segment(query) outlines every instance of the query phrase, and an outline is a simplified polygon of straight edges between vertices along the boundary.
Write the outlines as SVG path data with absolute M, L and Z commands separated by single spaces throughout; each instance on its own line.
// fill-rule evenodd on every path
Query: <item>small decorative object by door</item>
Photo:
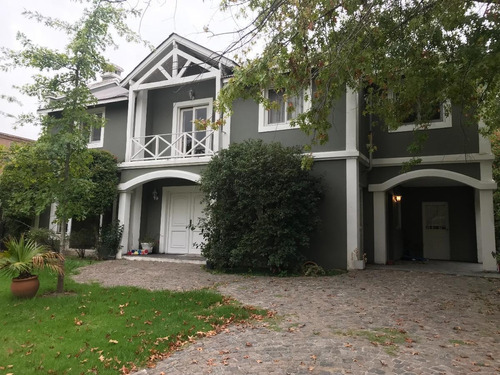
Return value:
M 142 251 L 138 254 L 140 255 L 151 254 L 156 243 L 156 241 L 154 238 L 150 237 L 146 237 L 142 239 L 141 238 L 140 243 Z
M 353 252 L 352 256 L 353 258 L 353 268 L 357 270 L 361 270 L 365 269 L 367 259 L 366 254 L 365 252 L 361 258 L 360 254 L 359 249 L 355 249 Z
M 12 238 L 8 239 L 5 244 L 7 250 L 0 258 L 0 274 L 12 278 L 11 291 L 15 296 L 23 298 L 33 298 L 36 294 L 39 288 L 39 283 L 38 276 L 33 274 L 34 270 L 46 267 L 60 274 L 64 273 L 63 264 L 64 257 L 59 253 L 49 251 L 43 246 L 37 245 L 37 243 L 31 240 L 25 240 L 24 235 L 22 235 L 19 240 Z

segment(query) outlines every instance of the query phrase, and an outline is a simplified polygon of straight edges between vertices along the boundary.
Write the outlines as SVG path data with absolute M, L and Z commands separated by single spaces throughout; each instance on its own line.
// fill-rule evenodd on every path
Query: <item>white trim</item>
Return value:
M 119 192 L 129 192 L 138 186 L 151 181 L 159 179 L 168 178 L 176 178 L 183 179 L 191 181 L 198 183 L 201 177 L 198 174 L 190 172 L 178 170 L 162 170 L 160 171 L 156 171 L 150 172 L 134 178 L 126 182 L 119 184 L 117 188 Z
M 347 249 L 347 269 L 356 269 L 354 260 L 360 260 L 354 258 L 354 254 L 361 252 L 360 237 L 360 213 L 359 190 L 359 167 L 357 159 L 348 159 L 346 162 L 346 224 L 347 230 L 346 235 Z
M 417 158 L 421 160 L 419 165 L 430 164 L 449 164 L 467 162 L 471 162 L 490 161 L 494 160 L 494 156 L 491 154 L 483 154 L 474 153 L 470 154 L 455 154 L 441 155 L 421 156 Z M 409 157 L 396 157 L 394 158 L 378 158 L 373 159 L 372 164 L 374 167 L 378 167 L 401 166 L 403 163 L 408 162 L 413 158 Z
M 93 106 L 123 101 L 125 101 L 129 99 L 125 96 L 121 96 L 123 97 L 109 98 L 111 99 L 98 100 L 97 103 L 92 105 Z M 37 112 L 38 114 L 43 115 L 49 114 L 55 112 L 59 112 L 63 110 L 63 108 L 52 108 L 48 109 L 38 109 Z
M 87 146 L 89 148 L 102 148 L 104 143 L 104 130 L 105 126 L 101 126 L 100 139 L 97 141 L 92 141 L 92 134 L 93 130 L 92 126 L 89 130 L 90 130 L 89 139 Z M 106 118 L 105 112 L 105 107 L 101 107 L 97 108 L 90 109 L 87 111 L 91 114 L 102 114 L 102 119 L 105 120 Z
M 359 112 L 358 109 L 358 92 L 352 90 L 348 88 L 346 91 L 346 147 L 345 145 L 346 150 L 358 150 L 358 128 L 359 124 L 358 117 Z
M 129 249 L 130 243 L 130 237 L 129 239 L 130 231 L 130 221 L 131 201 L 131 197 L 132 193 L 123 191 L 119 195 L 118 218 L 120 225 L 123 225 L 123 231 L 121 243 L 121 248 L 116 255 L 116 259 L 121 259 L 123 253 L 126 254 Z
M 408 172 L 394 177 L 380 184 L 370 184 L 367 189 L 371 192 L 384 192 L 401 183 L 414 179 L 428 177 L 435 177 L 453 180 L 480 190 L 495 190 L 497 186 L 495 182 L 480 181 L 471 177 L 459 173 L 446 170 L 436 169 L 424 169 L 422 170 L 417 170 Z
M 259 104 L 258 133 L 265 132 L 300 129 L 299 127 L 294 127 L 290 125 L 291 121 L 292 120 L 288 120 L 282 123 L 268 124 L 269 109 L 268 111 L 261 102 Z M 307 112 L 311 107 L 311 87 L 303 90 L 302 97 L 303 95 L 303 108 L 302 113 Z M 268 88 L 263 91 L 263 95 L 267 98 L 268 96 L 268 92 L 273 88 Z M 310 100 L 305 100 L 307 96 Z
M 121 85 L 126 86 L 129 82 L 158 56 L 162 54 L 172 44 L 177 42 L 194 51 L 212 60 L 218 59 L 221 62 L 226 66 L 233 67 L 237 66 L 236 63 L 198 44 L 180 36 L 174 33 L 173 33 L 163 42 L 148 56 L 122 81 Z
M 476 212 L 479 212 L 479 215 L 476 215 L 476 233 L 480 235 L 477 236 L 478 260 L 482 261 L 484 271 L 497 271 L 497 266 L 496 261 L 490 254 L 496 250 L 495 241 L 494 219 L 493 204 L 493 190 L 481 190 L 476 193 Z
M 173 166 L 177 167 L 199 165 L 205 165 L 209 163 L 212 157 L 210 156 L 199 156 L 201 157 L 186 158 L 166 159 L 162 160 L 146 161 L 123 162 L 118 165 L 119 170 L 130 169 L 138 169 L 158 167 L 166 167 Z
M 128 110 L 127 117 L 126 135 L 125 156 L 125 161 L 128 162 L 130 161 L 132 153 L 132 140 L 134 131 L 135 119 L 135 105 L 137 94 L 134 90 L 130 89 L 129 90 Z M 132 85 L 132 80 L 131 83 Z
M 131 88 L 136 91 L 146 89 L 155 89 L 167 87 L 187 83 L 200 82 L 205 80 L 216 79 L 217 77 L 217 73 L 211 72 L 201 73 L 195 76 L 192 76 L 173 78 L 170 80 L 156 81 L 156 82 L 137 84 L 131 85 Z
M 452 128 L 452 118 L 451 109 L 447 116 L 445 109 L 445 106 L 450 106 L 449 102 L 441 104 L 442 110 L 442 120 L 433 120 L 426 124 L 404 123 L 406 124 L 401 125 L 396 129 L 389 129 L 389 133 L 407 132 L 411 132 L 417 130 L 430 130 L 448 128 Z

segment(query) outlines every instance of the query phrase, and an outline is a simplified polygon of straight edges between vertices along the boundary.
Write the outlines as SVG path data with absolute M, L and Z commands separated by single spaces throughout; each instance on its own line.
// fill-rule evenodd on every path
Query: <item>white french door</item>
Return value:
M 197 187 L 164 187 L 163 195 L 161 219 L 161 231 L 160 235 L 163 243 L 161 252 L 173 254 L 200 254 L 200 250 L 198 246 L 202 242 L 202 238 L 198 223 L 199 218 L 202 217 L 202 194 Z

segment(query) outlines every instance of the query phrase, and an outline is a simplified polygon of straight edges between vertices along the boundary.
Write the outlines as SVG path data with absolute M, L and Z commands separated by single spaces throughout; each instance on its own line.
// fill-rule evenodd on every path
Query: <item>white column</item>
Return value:
M 130 221 L 131 233 L 131 248 L 136 249 L 139 245 L 140 228 L 141 222 L 142 200 L 143 186 L 141 185 L 135 189 L 134 193 L 132 197 L 132 205 L 130 217 L 131 217 Z
M 495 250 L 494 212 L 493 211 L 493 190 L 481 190 L 477 192 L 476 205 L 476 213 L 479 209 L 479 215 L 476 214 L 476 223 L 478 254 L 478 262 L 481 257 L 484 271 L 497 271 L 496 261 L 492 255 Z
M 359 188 L 359 163 L 356 157 L 351 159 L 346 159 L 346 217 L 347 231 L 346 236 L 347 250 L 347 269 L 355 269 L 353 260 L 358 259 L 355 254 L 363 252 L 360 241 L 360 211 Z M 358 140 L 358 93 L 348 88 L 346 92 L 346 151 L 358 151 Z
M 382 191 L 383 192 L 378 191 L 373 193 L 373 199 L 374 219 L 373 223 L 374 229 L 374 262 L 377 264 L 386 264 L 387 260 L 387 247 L 386 224 L 387 220 L 386 216 L 387 208 L 386 209 L 387 203 L 386 192 Z
M 117 253 L 116 258 L 121 259 L 122 254 L 127 252 L 129 249 L 130 220 L 131 202 L 131 192 L 119 192 L 119 201 L 118 216 L 119 224 L 124 226 L 123 234 L 121 244 L 121 250 Z
M 360 243 L 360 213 L 359 190 L 359 165 L 357 159 L 346 159 L 346 183 L 347 235 L 347 269 L 353 269 L 355 268 L 353 260 L 357 259 L 354 253 L 359 252 L 362 257 L 362 249 Z
M 477 255 L 477 259 L 478 263 L 483 263 L 482 250 L 483 249 L 482 242 L 481 225 L 481 221 L 480 198 L 480 194 L 479 190 L 475 189 L 474 193 L 475 201 L 475 212 L 476 234 Z
M 143 137 L 146 135 L 147 110 L 148 96 L 148 90 L 142 90 L 137 93 L 137 102 L 135 114 L 135 123 L 133 131 L 134 137 Z M 131 155 L 135 155 L 135 154 L 140 148 L 136 144 L 134 147 L 131 147 Z M 144 150 L 137 155 L 137 157 L 142 158 L 144 155 Z M 141 144 L 145 145 L 145 139 L 141 138 Z M 129 142 L 132 146 L 132 142 L 130 140 Z
M 221 149 L 223 148 L 222 145 L 223 144 L 222 137 L 222 131 L 223 127 L 219 125 L 219 127 L 215 132 L 213 138 L 214 136 L 213 143 L 213 150 L 217 152 Z M 216 75 L 215 82 L 216 87 L 215 88 L 215 99 L 218 99 L 219 93 L 221 89 L 221 72 L 222 66 L 220 62 L 219 65 L 219 69 Z M 221 113 L 217 111 L 214 115 L 214 120 L 217 121 L 221 118 Z
M 130 83 L 128 104 L 127 125 L 126 134 L 125 157 L 125 161 L 127 162 L 131 161 L 132 151 L 132 139 L 134 132 L 135 108 L 135 103 L 137 95 L 133 88 L 134 83 L 132 80 Z

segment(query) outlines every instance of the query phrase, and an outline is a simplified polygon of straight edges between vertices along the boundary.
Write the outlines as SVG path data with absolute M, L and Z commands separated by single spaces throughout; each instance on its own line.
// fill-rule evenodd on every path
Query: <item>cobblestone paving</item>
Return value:
M 210 275 L 195 265 L 116 261 L 87 267 L 76 277 L 77 281 L 95 280 L 107 285 L 132 285 L 131 280 L 148 280 L 147 288 L 179 290 L 205 286 L 215 286 L 222 294 L 233 297 L 242 303 L 276 311 L 279 317 L 271 323 L 259 323 L 252 326 L 233 326 L 214 337 L 202 339 L 180 350 L 154 368 L 140 371 L 140 375 L 181 374 L 473 374 L 500 374 L 500 279 L 444 275 L 432 273 L 385 270 L 369 270 L 353 272 L 335 277 L 297 278 L 248 277 L 229 275 Z M 142 277 L 133 277 L 137 271 Z

